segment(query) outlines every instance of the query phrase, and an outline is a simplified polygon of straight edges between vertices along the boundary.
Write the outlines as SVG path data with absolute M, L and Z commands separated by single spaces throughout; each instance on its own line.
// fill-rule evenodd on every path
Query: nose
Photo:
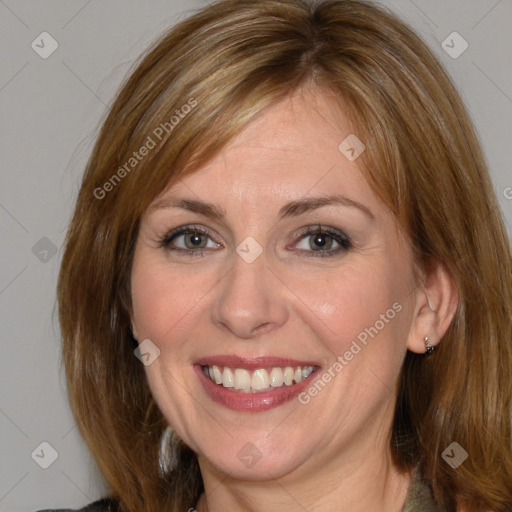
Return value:
M 289 314 L 285 300 L 284 285 L 267 266 L 264 253 L 255 261 L 249 264 L 236 254 L 234 263 L 219 285 L 216 297 L 212 304 L 211 317 L 213 323 L 218 327 L 241 339 L 250 339 L 260 334 L 267 333 L 284 325 Z

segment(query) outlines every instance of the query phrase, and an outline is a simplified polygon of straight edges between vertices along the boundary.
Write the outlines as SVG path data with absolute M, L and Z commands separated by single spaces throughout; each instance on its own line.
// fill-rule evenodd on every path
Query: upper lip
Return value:
M 265 356 L 245 357 L 234 355 L 217 355 L 204 357 L 195 361 L 195 364 L 203 366 L 221 366 L 233 368 L 241 368 L 249 370 L 254 370 L 263 368 L 280 367 L 285 367 L 289 366 L 294 367 L 301 366 L 299 367 L 318 366 L 320 365 L 316 362 L 310 361 L 300 361 L 295 359 L 272 356 Z

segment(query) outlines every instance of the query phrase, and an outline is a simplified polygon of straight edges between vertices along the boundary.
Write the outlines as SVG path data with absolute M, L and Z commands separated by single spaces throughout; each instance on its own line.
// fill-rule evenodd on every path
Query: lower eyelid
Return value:
M 308 257 L 312 257 L 319 256 L 317 257 L 328 256 L 334 256 L 341 255 L 347 252 L 351 249 L 351 245 L 346 246 L 342 244 L 338 241 L 335 241 L 338 243 L 338 247 L 332 249 L 326 250 L 321 250 L 313 251 L 315 250 L 296 249 L 297 252 L 304 255 Z

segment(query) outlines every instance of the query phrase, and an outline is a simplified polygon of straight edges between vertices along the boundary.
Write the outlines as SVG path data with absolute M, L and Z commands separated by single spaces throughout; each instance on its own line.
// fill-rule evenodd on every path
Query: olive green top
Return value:
M 410 486 L 404 507 L 401 512 L 448 512 L 444 507 L 437 506 L 434 502 L 429 488 L 421 479 L 419 473 L 415 470 L 413 474 L 413 478 Z M 90 504 L 80 510 L 66 509 L 44 509 L 37 512 L 117 512 L 116 502 L 108 499 L 103 499 Z
M 448 512 L 446 508 L 436 505 L 433 499 L 430 488 L 421 480 L 419 472 L 416 469 L 413 474 L 413 479 L 409 488 L 407 498 L 402 512 Z

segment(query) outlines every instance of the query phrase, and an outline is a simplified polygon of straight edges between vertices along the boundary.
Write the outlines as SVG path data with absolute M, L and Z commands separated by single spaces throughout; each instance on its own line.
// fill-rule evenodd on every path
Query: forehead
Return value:
M 375 206 L 378 201 L 365 180 L 356 160 L 351 161 L 345 152 L 339 149 L 340 143 L 353 134 L 352 124 L 339 98 L 335 100 L 328 92 L 301 91 L 287 97 L 264 111 L 253 120 L 208 164 L 167 189 L 159 197 L 194 195 L 198 199 L 206 199 L 235 207 L 241 203 L 257 205 L 293 200 L 309 195 L 320 195 L 341 193 Z

